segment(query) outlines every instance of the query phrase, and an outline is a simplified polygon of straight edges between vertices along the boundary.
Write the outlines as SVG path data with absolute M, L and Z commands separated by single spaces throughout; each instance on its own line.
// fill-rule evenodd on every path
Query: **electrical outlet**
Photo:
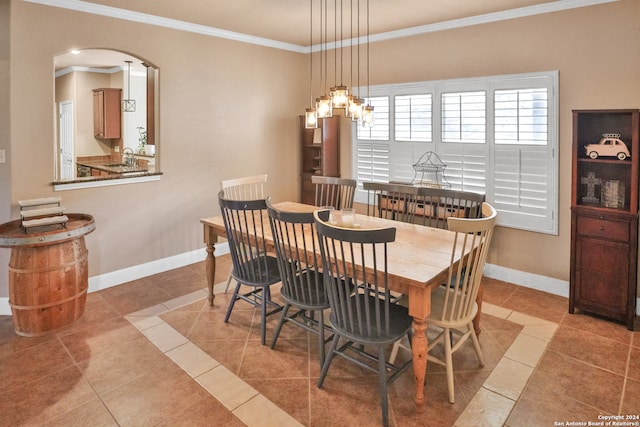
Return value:
M 118 146 L 117 144 L 114 148 L 115 153 L 116 152 L 119 152 L 120 150 L 119 144 Z
M 6 163 L 6 150 L 4 149 L 0 149 L 0 163 Z

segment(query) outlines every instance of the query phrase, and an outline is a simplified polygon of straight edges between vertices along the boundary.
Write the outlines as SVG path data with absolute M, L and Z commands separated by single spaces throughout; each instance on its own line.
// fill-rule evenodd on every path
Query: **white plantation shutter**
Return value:
M 486 171 L 488 167 L 488 157 L 485 146 L 478 146 L 471 144 L 443 144 L 441 159 L 446 166 L 444 173 L 445 177 L 452 189 L 486 194 Z
M 432 141 L 432 94 L 419 94 L 417 95 L 396 95 L 394 98 L 394 119 L 395 141 Z
M 555 194 L 553 169 L 554 151 L 550 143 L 549 99 L 550 90 L 546 87 L 499 89 L 494 92 L 494 141 L 493 204 L 501 213 L 503 224 L 531 230 L 552 229 L 555 206 L 550 200 L 549 194 Z
M 553 217 L 553 205 L 549 203 L 547 195 L 553 191 L 552 185 L 553 181 L 548 173 L 550 160 L 545 147 L 535 146 L 508 146 L 496 145 L 494 159 L 493 200 L 494 206 L 501 212 L 504 225 L 519 225 L 519 228 L 534 230 L 542 228 L 548 228 Z M 525 222 L 521 218 L 526 218 Z
M 486 93 L 483 91 L 476 91 L 472 92 L 464 92 L 442 93 L 442 110 L 441 114 L 442 120 L 442 142 L 463 142 L 484 143 L 486 140 Z
M 413 165 L 427 151 L 436 152 L 446 166 L 444 175 L 451 188 L 486 194 L 487 201 L 497 208 L 499 225 L 557 235 L 558 223 L 557 105 L 558 72 L 542 72 L 528 74 L 405 84 L 371 87 L 376 99 L 387 99 L 387 106 L 375 107 L 376 119 L 373 129 L 356 128 L 353 133 L 353 168 L 361 190 L 362 181 L 387 182 L 391 181 L 410 182 L 415 176 Z M 364 202 L 363 191 L 356 192 L 356 201 Z M 393 96 L 393 103 L 389 107 L 388 98 Z
M 390 169 L 390 146 L 389 141 L 390 127 L 389 96 L 367 98 L 365 101 L 374 107 L 374 125 L 369 128 L 358 125 L 354 126 L 356 130 L 354 164 L 354 174 L 358 184 L 354 199 L 358 202 L 366 202 L 366 193 L 362 189 L 362 182 L 368 181 L 381 182 L 388 182 Z
M 357 129 L 357 138 L 360 140 L 381 140 L 388 141 L 390 137 L 390 127 L 389 96 L 383 96 L 381 97 L 373 97 L 365 99 L 365 105 L 371 105 L 374 109 L 374 125 L 371 127 L 364 127 L 358 124 Z
M 527 143 L 525 144 L 547 145 L 549 137 L 548 132 L 548 88 L 534 88 L 530 89 L 496 90 L 494 94 L 494 140 L 496 144 Z
M 370 141 L 371 142 L 361 141 L 357 145 L 357 170 L 356 168 L 357 180 L 360 182 L 364 181 L 385 182 L 389 181 L 389 143 Z

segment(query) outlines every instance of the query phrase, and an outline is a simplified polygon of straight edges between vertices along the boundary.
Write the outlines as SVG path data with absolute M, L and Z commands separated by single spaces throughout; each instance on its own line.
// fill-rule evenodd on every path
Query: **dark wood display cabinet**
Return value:
M 340 131 L 340 116 L 334 116 L 330 118 L 319 119 L 319 127 L 316 129 L 305 129 L 304 116 L 300 116 L 301 167 L 301 203 L 310 204 L 314 204 L 315 200 L 315 189 L 311 181 L 311 176 L 316 175 L 320 176 L 339 177 L 340 175 L 339 155 Z
M 633 330 L 637 289 L 638 207 L 638 174 L 640 162 L 639 137 L 640 139 L 639 110 L 574 110 L 573 115 L 572 187 L 571 214 L 571 260 L 569 312 L 573 313 L 577 309 L 585 313 L 602 316 L 624 323 L 628 329 Z

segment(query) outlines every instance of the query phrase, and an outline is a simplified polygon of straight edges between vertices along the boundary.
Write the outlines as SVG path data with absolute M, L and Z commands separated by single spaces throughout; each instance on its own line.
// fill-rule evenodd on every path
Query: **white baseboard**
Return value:
M 532 289 L 538 290 L 568 298 L 569 296 L 569 282 L 535 274 L 507 268 L 491 264 L 486 264 L 484 270 L 484 276 L 487 277 L 515 284 Z
M 88 292 L 95 292 L 145 277 L 188 265 L 199 262 L 204 261 L 206 257 L 206 253 L 205 249 L 200 249 L 154 261 L 96 276 L 90 277 L 88 282 Z M 8 297 L 2 297 L 0 300 L 0 315 L 11 315 L 11 311 Z M 215 255 L 220 256 L 229 253 L 228 242 L 215 244 Z
M 206 252 L 203 248 L 193 251 L 139 265 L 89 278 L 89 292 L 94 292 L 144 277 L 203 261 L 206 257 Z M 561 280 L 511 269 L 491 264 L 486 264 L 483 274 L 487 277 L 511 283 L 521 286 L 569 298 L 569 282 Z M 0 301 L 0 315 L 12 315 L 7 297 L 2 297 Z M 216 244 L 215 255 L 220 256 L 229 253 L 228 243 Z M 636 315 L 640 316 L 640 297 L 636 302 Z

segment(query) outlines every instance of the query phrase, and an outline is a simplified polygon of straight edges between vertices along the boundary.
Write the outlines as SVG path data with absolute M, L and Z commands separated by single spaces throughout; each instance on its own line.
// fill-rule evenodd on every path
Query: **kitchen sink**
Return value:
M 123 163 L 119 163 L 117 164 L 109 164 L 103 165 L 106 167 L 125 167 L 132 166 Z

